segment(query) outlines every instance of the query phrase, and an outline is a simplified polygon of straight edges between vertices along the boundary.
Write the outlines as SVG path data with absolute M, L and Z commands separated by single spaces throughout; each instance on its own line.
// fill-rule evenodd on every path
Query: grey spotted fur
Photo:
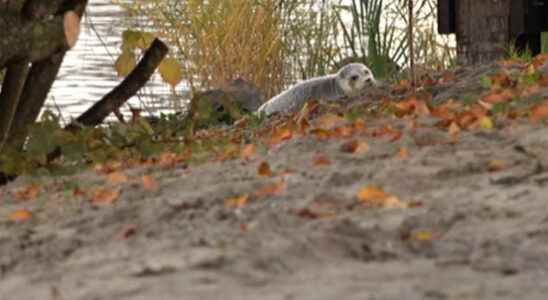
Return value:
M 283 113 L 287 113 L 296 111 L 302 107 L 306 101 L 313 99 L 338 100 L 344 97 L 356 96 L 362 92 L 368 84 L 377 84 L 371 72 L 365 65 L 358 63 L 352 63 L 344 66 L 336 73 L 310 79 L 299 83 L 295 85 L 261 105 L 257 111 L 258 114 L 263 114 L 267 116 L 277 112 Z

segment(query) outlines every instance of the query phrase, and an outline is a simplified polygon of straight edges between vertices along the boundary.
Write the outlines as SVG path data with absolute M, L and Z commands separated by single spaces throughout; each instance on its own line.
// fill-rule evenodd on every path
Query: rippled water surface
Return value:
M 113 66 L 117 56 L 120 52 L 121 38 L 122 31 L 127 28 L 126 22 L 127 18 L 122 8 L 106 0 L 94 0 L 89 3 L 85 18 L 82 23 L 82 32 L 78 43 L 67 55 L 64 61 L 58 77 L 49 95 L 46 107 L 56 111 L 60 111 L 65 119 L 76 117 L 107 93 L 123 79 L 118 78 Z M 167 107 L 167 98 L 170 94 L 169 88 L 159 80 L 159 76 L 155 76 L 140 92 L 140 96 L 130 99 L 129 104 L 136 107 L 141 107 L 144 100 L 148 103 L 147 108 L 152 106 L 163 108 Z

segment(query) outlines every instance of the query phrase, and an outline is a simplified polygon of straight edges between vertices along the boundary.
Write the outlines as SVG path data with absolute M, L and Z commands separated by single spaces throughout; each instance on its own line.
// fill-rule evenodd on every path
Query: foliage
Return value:
M 397 30 L 396 25 L 397 19 L 392 19 L 384 18 L 385 23 L 383 28 L 381 28 L 385 5 L 382 0 L 352 0 L 350 5 L 339 6 L 337 16 L 341 26 L 343 33 L 345 49 L 349 50 L 349 55 L 353 61 L 361 61 L 370 67 L 375 75 L 379 78 L 384 78 L 398 70 L 397 63 L 403 60 L 407 45 L 406 33 Z M 345 13 L 349 13 L 352 21 L 348 24 L 344 22 Z M 348 62 L 343 59 L 343 64 Z
M 385 96 L 382 101 L 368 101 L 352 106 L 325 104 L 309 101 L 302 110 L 291 115 L 264 119 L 247 116 L 241 117 L 231 126 L 210 126 L 199 119 L 190 119 L 183 123 L 177 115 L 164 115 L 152 121 L 136 116 L 130 123 L 114 123 L 98 128 L 85 128 L 74 132 L 61 129 L 58 118 L 50 112 L 44 113 L 41 121 L 32 126 L 28 139 L 23 149 L 7 149 L 0 158 L 3 171 L 12 174 L 62 174 L 93 165 L 106 165 L 113 164 L 126 167 L 155 164 L 172 166 L 180 163 L 191 164 L 239 158 L 247 159 L 258 150 L 272 148 L 288 140 L 303 136 L 318 139 L 342 139 L 341 152 L 367 155 L 369 148 L 366 139 L 383 138 L 393 141 L 400 139 L 404 133 L 383 122 L 399 118 L 410 121 L 409 126 L 433 126 L 448 133 L 448 138 L 440 143 L 456 143 L 461 131 L 492 130 L 516 120 L 535 122 L 548 122 L 548 102 L 540 96 L 548 87 L 548 76 L 540 74 L 538 68 L 548 61 L 548 54 L 536 56 L 528 63 L 515 60 L 500 62 L 503 68 L 499 73 L 486 75 L 482 80 L 483 94 L 469 95 L 466 101 L 449 100 L 435 105 L 427 88 L 456 81 L 458 75 L 448 72 L 418 82 L 421 93 L 414 94 L 408 82 L 402 82 L 392 85 L 391 89 L 406 95 L 403 99 Z M 60 148 L 63 155 L 55 160 L 49 160 L 49 154 Z M 318 158 L 315 162 L 319 165 L 328 164 L 329 158 Z M 425 116 L 438 122 L 421 123 L 418 119 Z M 264 166 L 261 173 L 267 175 L 276 172 Z M 209 108 L 197 108 L 199 114 L 205 114 Z M 366 127 L 366 120 L 377 119 Z M 231 117 L 238 117 L 232 112 L 228 112 Z M 110 199 L 115 193 L 103 197 Z M 400 155 L 408 155 L 402 150 Z M 521 64 L 519 70 L 514 67 Z
M 194 0 L 183 1 L 167 0 L 147 0 L 125 5 L 131 13 L 144 15 L 153 23 L 158 35 L 175 47 L 175 56 L 182 65 L 182 76 L 193 89 L 218 86 L 228 81 L 241 77 L 253 82 L 268 94 L 282 85 L 284 76 L 283 49 L 280 31 L 281 17 L 273 0 L 248 1 L 244 0 L 225 1 L 221 0 L 204 1 Z

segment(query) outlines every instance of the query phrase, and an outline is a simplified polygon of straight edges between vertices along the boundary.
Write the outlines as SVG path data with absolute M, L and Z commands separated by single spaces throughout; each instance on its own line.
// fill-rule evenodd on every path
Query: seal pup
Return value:
M 364 91 L 368 85 L 377 85 L 371 70 L 363 64 L 359 63 L 351 63 L 344 66 L 336 73 L 314 78 L 298 83 L 264 103 L 257 109 L 257 114 L 267 116 L 277 112 L 283 113 L 287 113 L 296 111 L 302 107 L 306 101 L 313 99 L 338 100 L 344 97 L 352 97 L 357 96 Z

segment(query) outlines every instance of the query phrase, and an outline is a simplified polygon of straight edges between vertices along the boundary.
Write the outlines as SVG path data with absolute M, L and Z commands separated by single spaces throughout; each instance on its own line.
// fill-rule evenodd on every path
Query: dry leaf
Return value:
M 537 122 L 543 119 L 548 119 L 548 101 L 545 101 L 541 103 L 534 106 L 531 111 L 530 120 L 532 122 Z
M 119 198 L 120 194 L 120 189 L 113 189 L 104 187 L 100 187 L 100 188 L 95 189 L 92 194 L 91 200 L 92 204 L 96 205 L 111 204 L 117 200 Z
M 487 170 L 490 172 L 496 172 L 508 168 L 507 163 L 501 160 L 494 159 L 494 160 L 489 161 L 487 165 Z
M 254 193 L 255 197 L 260 197 L 274 195 L 280 194 L 284 189 L 285 187 L 285 181 L 281 181 L 275 184 L 267 185 L 261 188 Z
M 258 168 L 258 175 L 262 176 L 271 177 L 275 174 L 272 171 L 268 162 L 261 162 Z
M 397 157 L 401 158 L 405 158 L 409 157 L 409 152 L 408 148 L 404 147 L 400 147 L 398 151 Z
M 434 239 L 435 237 L 435 236 L 431 231 L 423 230 L 419 230 L 421 231 L 417 231 L 412 234 L 412 239 L 420 241 L 430 241 Z
M 459 126 L 456 122 L 452 122 L 449 127 L 448 131 L 450 135 L 455 136 L 459 134 L 461 130 Z
M 8 219 L 12 221 L 17 222 L 25 221 L 31 218 L 32 217 L 32 213 L 29 210 L 25 209 L 19 209 L 9 214 Z
M 318 128 L 328 130 L 332 129 L 338 126 L 342 125 L 347 122 L 345 119 L 337 115 L 330 113 L 328 113 L 321 116 L 317 119 L 315 120 L 314 124 L 316 128 Z
M 331 163 L 330 159 L 327 156 L 323 154 L 316 154 L 313 158 L 313 165 L 316 166 L 321 166 L 330 165 Z
M 238 197 L 227 198 L 225 201 L 225 206 L 231 208 L 240 208 L 244 206 L 248 203 L 249 199 L 249 195 L 245 194 L 246 195 L 236 196 Z
M 398 198 L 385 192 L 381 188 L 374 186 L 368 186 L 361 189 L 358 193 L 358 198 L 362 203 L 367 204 L 373 206 L 379 206 L 385 208 L 406 208 L 409 206 L 405 203 L 404 203 Z
M 255 144 L 246 144 L 242 149 L 240 154 L 240 158 L 243 160 L 247 160 L 249 159 L 256 154 L 257 149 Z
M 19 200 L 27 201 L 36 199 L 41 190 L 41 189 L 40 185 L 33 183 L 31 183 L 24 188 L 15 192 L 15 197 Z
M 159 189 L 159 184 L 156 179 L 149 175 L 143 175 L 142 178 L 143 189 L 148 190 L 155 191 Z
M 124 183 L 128 181 L 128 177 L 124 173 L 117 171 L 118 172 L 114 172 L 107 175 L 107 182 L 117 184 Z
M 364 141 L 360 141 L 352 140 L 351 141 L 345 142 L 341 147 L 341 151 L 348 153 L 362 154 L 367 152 L 369 149 L 368 143 Z

